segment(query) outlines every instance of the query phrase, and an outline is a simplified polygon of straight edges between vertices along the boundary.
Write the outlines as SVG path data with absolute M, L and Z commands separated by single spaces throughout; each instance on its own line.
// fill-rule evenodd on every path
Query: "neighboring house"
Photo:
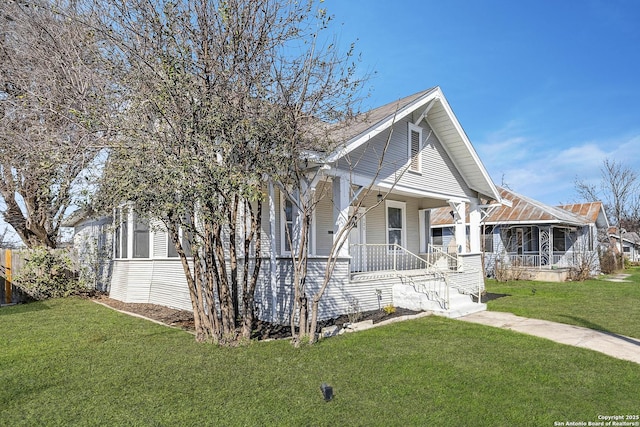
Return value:
M 556 206 L 550 206 L 504 188 L 499 188 L 503 203 L 499 205 L 495 203 L 484 205 L 485 215 L 482 221 L 482 236 L 485 272 L 490 277 L 495 276 L 497 268 L 516 268 L 529 270 L 528 277 L 546 280 L 567 280 L 569 269 L 585 269 L 592 274 L 599 273 L 599 260 L 598 253 L 600 237 L 608 228 L 608 221 L 601 202 L 595 202 Z M 452 238 L 452 218 L 448 209 L 439 208 L 431 212 L 432 244 L 439 244 L 448 247 Z
M 97 218 L 90 212 L 81 208 L 64 220 L 61 227 L 74 228 L 73 245 L 80 267 L 80 279 L 87 283 L 92 285 L 95 289 L 103 292 L 108 290 L 111 278 L 112 260 L 112 250 L 113 246 L 111 229 L 113 220 L 109 217 L 101 217 Z
M 635 232 L 627 232 L 623 230 L 622 235 L 622 251 L 625 257 L 632 262 L 640 262 L 640 235 Z M 620 253 L 620 237 L 617 232 L 617 229 L 613 228 L 609 233 L 609 237 L 617 253 Z
M 317 202 L 312 221 L 307 286 L 311 293 L 320 286 L 329 252 L 355 201 L 365 196 L 363 206 L 374 207 L 360 217 L 338 257 L 338 263 L 320 306 L 320 319 L 328 319 L 358 309 L 363 311 L 378 309 L 389 304 L 417 310 L 435 309 L 452 316 L 486 308 L 470 297 L 484 290 L 480 248 L 481 200 L 499 201 L 500 195 L 439 87 L 435 87 L 367 112 L 363 121 L 342 132 L 340 149 L 323 157 L 322 177 L 316 188 Z M 165 232 L 156 224 L 149 225 L 137 219 L 131 210 L 125 208 L 115 210 L 113 247 L 114 255 L 110 297 L 126 302 L 158 304 L 190 310 L 191 304 L 182 266 Z M 295 230 L 295 206 L 278 190 L 277 183 L 264 183 L 269 198 L 264 201 L 262 271 L 256 295 L 259 318 L 274 322 L 286 322 L 291 313 L 292 295 L 292 263 L 289 240 L 285 238 L 285 229 Z M 460 219 L 454 228 L 458 241 L 469 241 L 469 248 L 461 246 L 453 258 L 443 254 L 434 255 L 428 242 L 431 233 L 427 219 L 429 210 L 441 206 L 456 212 L 457 218 L 471 218 L 468 228 Z M 377 171 L 380 155 L 390 134 L 391 138 L 381 169 Z M 362 191 L 373 182 L 373 192 Z

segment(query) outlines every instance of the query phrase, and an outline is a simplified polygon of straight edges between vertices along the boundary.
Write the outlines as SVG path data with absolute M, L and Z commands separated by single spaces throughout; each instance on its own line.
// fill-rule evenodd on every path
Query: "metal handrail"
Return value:
M 440 269 L 428 261 L 397 244 L 350 244 L 351 251 L 357 258 L 355 265 L 360 269 L 367 272 L 384 271 L 390 271 L 396 277 L 427 294 L 445 309 L 450 307 L 449 291 L 450 283 L 448 277 L 448 271 Z M 442 279 L 438 284 L 431 279 L 436 278 Z M 416 272 L 412 274 L 407 273 L 412 270 Z M 415 280 L 419 277 L 427 280 Z
M 428 254 L 436 254 L 440 257 L 446 258 L 448 269 L 451 270 L 458 271 L 462 266 L 458 262 L 457 253 L 455 252 L 453 253 L 457 256 L 452 255 L 450 252 L 446 251 L 444 247 L 440 246 L 428 245 Z

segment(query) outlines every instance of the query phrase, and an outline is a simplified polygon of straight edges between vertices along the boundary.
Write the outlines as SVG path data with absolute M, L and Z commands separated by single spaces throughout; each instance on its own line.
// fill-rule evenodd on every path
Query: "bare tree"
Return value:
M 43 245 L 52 248 L 56 247 L 59 228 L 69 206 L 76 202 L 77 193 L 83 172 L 96 158 L 101 149 L 99 141 L 106 134 L 102 119 L 108 116 L 108 105 L 110 98 L 106 95 L 110 82 L 100 65 L 99 43 L 94 33 L 68 19 L 76 11 L 61 1 L 5 1 L 0 3 L 0 196 L 5 205 L 2 215 L 28 247 Z
M 304 160 L 304 148 L 328 148 L 331 143 L 319 122 L 335 122 L 348 115 L 359 86 L 349 54 L 341 55 L 330 46 L 319 48 L 320 32 L 326 28 L 328 15 L 312 1 L 238 0 L 181 0 L 168 4 L 162 1 L 135 0 L 110 4 L 94 3 L 104 21 L 102 31 L 112 39 L 109 57 L 127 102 L 119 128 L 118 143 L 112 146 L 102 188 L 103 202 L 109 205 L 131 200 L 138 214 L 162 221 L 180 257 L 190 292 L 199 341 L 211 340 L 218 343 L 232 343 L 249 337 L 254 319 L 254 296 L 262 261 L 260 229 L 267 180 L 286 186 L 295 181 L 294 172 Z
M 638 192 L 640 188 L 637 173 L 629 167 L 615 160 L 605 159 L 601 168 L 601 180 L 599 185 L 591 184 L 581 180 L 576 180 L 576 189 L 580 197 L 589 201 L 603 200 L 608 217 L 613 220 L 617 226 L 618 238 L 622 249 L 623 226 L 633 215 L 637 210 Z M 624 258 L 621 252 L 619 268 L 624 268 Z

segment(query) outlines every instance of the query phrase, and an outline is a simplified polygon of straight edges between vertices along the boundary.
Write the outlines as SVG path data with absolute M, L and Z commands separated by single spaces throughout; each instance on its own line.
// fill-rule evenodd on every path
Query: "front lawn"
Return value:
M 567 421 L 597 421 L 598 415 L 638 413 L 639 365 L 582 349 L 508 331 L 434 316 L 327 339 L 316 346 L 296 349 L 285 341 L 264 342 L 233 349 L 195 343 L 193 337 L 185 332 L 121 314 L 87 300 L 67 299 L 0 308 L 0 425 L 21 426 L 48 425 L 167 426 L 374 425 L 494 426 L 499 425 L 548 426 Z M 319 389 L 322 381 L 334 386 L 335 400 L 324 403 Z
M 520 316 L 535 318 L 576 325 L 633 337 L 640 338 L 640 268 L 636 267 L 623 272 L 632 276 L 626 278 L 627 282 L 616 282 L 608 281 L 603 278 L 588 280 L 581 282 L 564 282 L 560 283 L 525 281 L 497 282 L 493 280 L 486 280 L 486 290 L 491 294 L 506 294 L 507 296 L 488 301 L 488 310 L 510 312 Z

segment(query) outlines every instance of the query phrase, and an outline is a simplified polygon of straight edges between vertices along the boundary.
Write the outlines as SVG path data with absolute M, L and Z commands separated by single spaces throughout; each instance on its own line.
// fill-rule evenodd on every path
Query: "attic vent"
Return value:
M 416 172 L 421 172 L 421 139 L 422 129 L 419 127 L 409 123 L 409 138 L 408 145 L 409 163 L 410 161 L 409 170 Z

